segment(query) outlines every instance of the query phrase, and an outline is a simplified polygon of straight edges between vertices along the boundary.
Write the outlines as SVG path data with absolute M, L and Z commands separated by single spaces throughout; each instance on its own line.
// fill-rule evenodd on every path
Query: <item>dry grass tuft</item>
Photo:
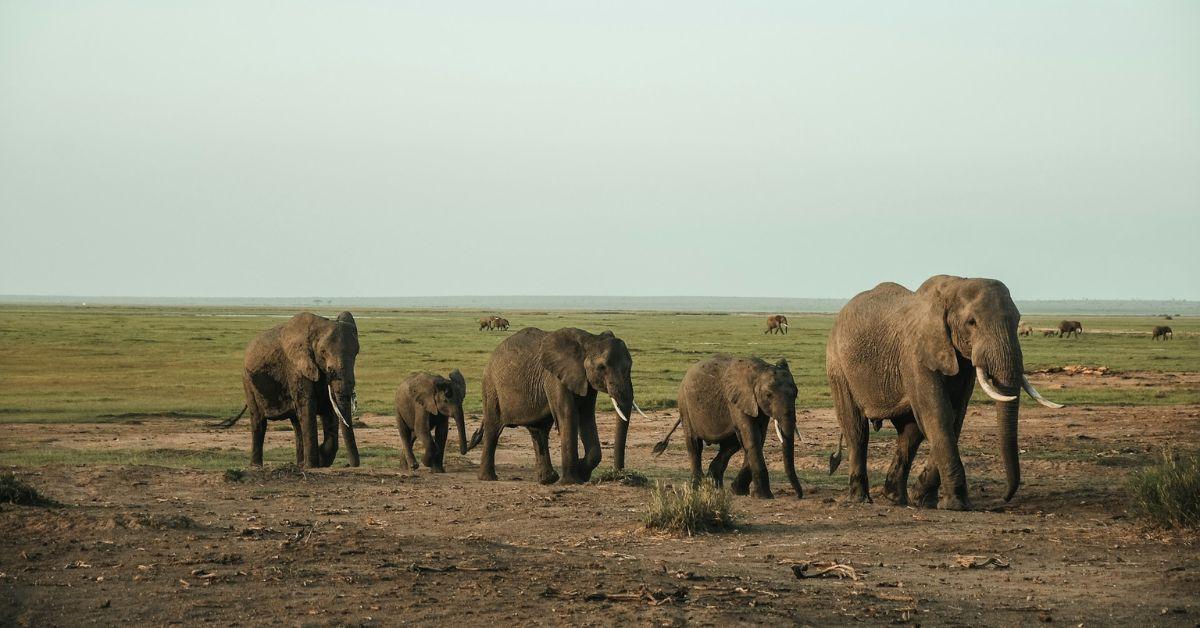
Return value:
M 1155 464 L 1133 473 L 1129 482 L 1135 508 L 1144 516 L 1156 524 L 1166 528 L 1200 528 L 1200 452 L 1182 452 L 1166 447 Z
M 714 532 L 733 529 L 736 523 L 732 508 L 732 495 L 724 489 L 715 487 L 709 479 L 697 486 L 685 485 L 681 490 L 658 482 L 652 492 L 650 504 L 644 520 L 647 528 L 686 534 L 690 536 L 700 532 Z

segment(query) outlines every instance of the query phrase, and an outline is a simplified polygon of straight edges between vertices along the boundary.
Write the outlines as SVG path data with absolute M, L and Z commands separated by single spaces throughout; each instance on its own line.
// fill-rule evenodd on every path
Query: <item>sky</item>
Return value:
M 998 278 L 1020 299 L 1083 298 L 1200 299 L 1200 3 L 1189 1 L 904 2 L 506 1 L 369 2 L 145 1 L 72 2 L 0 0 L 0 294 L 213 297 L 297 296 L 558 295 L 847 297 L 887 280 L 913 286 L 938 273 Z

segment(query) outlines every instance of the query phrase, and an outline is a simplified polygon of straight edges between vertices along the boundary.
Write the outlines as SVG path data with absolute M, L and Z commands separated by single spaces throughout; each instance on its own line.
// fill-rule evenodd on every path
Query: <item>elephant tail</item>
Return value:
M 652 451 L 653 456 L 657 456 L 664 452 L 669 443 L 669 440 L 682 421 L 682 417 L 677 420 L 668 433 L 662 440 L 656 443 Z
M 209 426 L 223 429 L 231 427 L 243 416 L 249 405 L 244 405 L 240 412 L 235 416 L 215 424 L 211 424 Z
M 842 459 L 844 432 L 839 434 L 838 449 L 836 453 L 830 454 L 829 459 L 829 475 L 833 474 L 839 466 Z

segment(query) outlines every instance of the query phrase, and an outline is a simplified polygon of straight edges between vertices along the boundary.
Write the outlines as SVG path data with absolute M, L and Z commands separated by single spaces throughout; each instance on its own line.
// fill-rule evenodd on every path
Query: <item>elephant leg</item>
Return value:
M 439 420 L 434 427 L 434 441 L 436 453 L 434 459 L 434 466 L 431 467 L 434 472 L 440 473 L 444 473 L 444 463 L 445 445 L 448 433 L 448 423 L 444 420 Z
M 719 487 L 723 486 L 723 479 L 729 462 L 733 455 L 742 448 L 736 438 L 732 438 L 720 441 L 718 453 L 710 463 L 708 470 L 708 474 L 715 486 Z M 748 483 L 745 487 L 741 487 L 741 493 L 738 486 L 731 487 L 734 493 L 743 495 L 748 493 Z
M 412 431 L 404 421 L 398 417 L 397 422 L 402 448 L 402 457 L 401 461 L 405 469 L 410 470 L 417 470 L 419 466 L 412 448 L 414 436 Z
M 909 493 L 911 501 L 922 507 L 933 508 L 938 507 L 942 476 L 936 457 L 925 465 Z M 953 441 L 957 444 L 961 436 L 961 432 L 975 384 L 974 376 L 961 374 L 949 383 L 950 390 L 951 412 L 953 412 Z
M 579 434 L 584 450 L 584 457 L 581 463 L 579 471 L 581 478 L 585 481 L 589 481 L 593 470 L 600 464 L 602 457 L 601 445 L 593 406 L 589 408 L 580 408 Z
M 299 421 L 295 416 L 291 416 L 289 419 L 292 426 L 295 444 L 295 461 L 297 466 L 303 465 L 304 460 L 303 445 Z
M 332 465 L 335 459 L 338 448 L 338 429 L 336 417 L 328 415 L 320 415 L 320 419 L 322 426 L 323 436 L 323 440 L 320 446 L 321 466 L 328 467 Z
M 911 466 L 924 437 L 914 420 L 909 416 L 892 420 L 897 432 L 896 455 L 888 472 L 884 487 L 884 496 L 897 505 L 908 505 L 907 485 Z
M 536 455 L 538 472 L 537 478 L 539 483 L 545 485 L 558 481 L 559 475 L 553 468 L 549 451 L 549 427 L 527 426 L 533 443 Z
M 483 417 L 481 426 L 483 450 L 481 454 L 480 468 L 478 478 L 485 481 L 494 481 L 498 479 L 495 471 L 495 452 L 500 434 L 503 428 L 499 404 L 494 392 L 490 388 L 489 380 L 485 379 L 483 389 Z
M 769 485 L 769 475 L 763 453 L 765 432 L 752 421 L 738 427 L 744 451 L 744 460 L 743 467 L 749 467 L 754 486 L 753 496 L 764 499 L 773 499 L 773 494 Z
M 580 418 L 573 394 L 566 389 L 549 391 L 550 403 L 553 416 L 558 425 L 560 433 L 561 461 L 561 476 L 559 482 L 563 484 L 579 484 L 586 481 L 584 476 L 578 449 L 580 438 Z
M 431 422 L 432 417 L 427 412 L 420 412 L 415 425 L 414 430 L 416 437 L 420 440 L 423 450 L 422 463 L 427 467 L 436 472 L 438 472 L 435 467 L 437 456 L 437 446 L 432 433 L 433 429 Z
M 267 429 L 267 421 L 260 412 L 254 412 L 251 417 L 252 435 L 252 441 L 251 466 L 262 466 L 263 462 L 263 451 L 265 436 Z
M 936 467 L 937 481 L 940 486 L 937 505 L 939 509 L 954 510 L 970 510 L 970 504 L 967 494 L 965 472 L 962 464 L 957 441 L 958 437 L 953 410 L 945 400 L 935 398 L 921 400 L 927 405 L 916 410 L 923 431 L 930 442 L 932 465 Z M 934 476 L 928 465 L 919 478 L 922 484 L 918 493 L 927 496 L 934 484 Z
M 339 422 L 340 426 L 340 430 L 346 442 L 346 447 L 348 454 L 348 462 L 351 467 L 356 467 L 360 466 L 360 459 L 355 434 L 352 426 L 347 425 Z
M 854 502 L 871 502 L 866 465 L 868 437 L 867 420 L 855 403 L 849 391 L 847 383 L 839 376 L 831 373 L 829 378 L 837 417 L 848 445 L 850 478 L 848 500 Z
M 703 440 L 695 437 L 691 434 L 690 430 L 686 429 L 687 424 L 685 420 L 684 424 L 685 428 L 684 439 L 691 467 L 691 479 L 693 486 L 697 486 L 701 483 L 703 476 L 702 470 L 701 457 L 704 446 Z

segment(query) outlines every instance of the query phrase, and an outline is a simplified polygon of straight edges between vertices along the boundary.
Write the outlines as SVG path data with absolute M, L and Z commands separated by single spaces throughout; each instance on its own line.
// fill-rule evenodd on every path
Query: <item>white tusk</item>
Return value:
M 632 404 L 634 409 L 635 410 L 642 416 L 647 419 L 651 418 L 649 417 L 637 406 L 636 401 Z
M 1063 405 L 1045 399 L 1033 386 L 1027 377 L 1023 376 L 1023 389 L 1034 399 L 1041 404 L 1047 407 L 1056 409 L 1063 408 Z
M 1016 400 L 1018 398 L 1016 395 L 1010 396 L 1002 394 L 994 388 L 990 382 L 986 373 L 982 367 L 976 366 L 977 379 L 981 387 L 988 396 L 997 401 L 1007 402 Z
M 773 419 L 775 430 L 778 438 L 781 445 L 785 443 L 780 429 L 779 424 L 777 419 Z
M 614 400 L 610 398 L 617 413 L 620 418 L 624 421 L 628 423 L 629 419 L 623 414 L 619 407 Z
M 347 428 L 351 426 L 346 420 L 340 411 L 336 402 L 333 395 L 332 391 L 331 386 L 327 386 L 327 390 L 330 401 L 334 411 L 337 416 Z

